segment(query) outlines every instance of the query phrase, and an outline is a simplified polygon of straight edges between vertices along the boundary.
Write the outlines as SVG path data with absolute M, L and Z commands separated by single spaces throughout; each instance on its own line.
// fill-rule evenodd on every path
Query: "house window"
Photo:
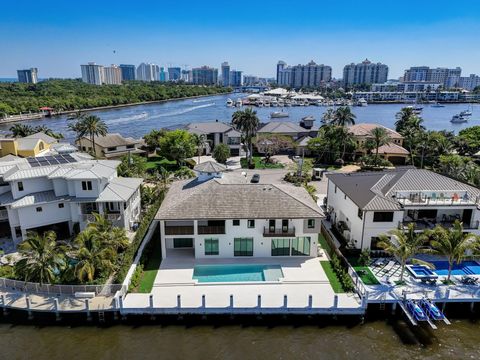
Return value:
M 286 238 L 281 238 L 283 239 L 272 239 L 271 244 L 271 256 L 289 256 L 290 254 L 290 239 Z
M 205 239 L 205 255 L 219 255 L 219 241 L 218 239 L 210 238 L 209 239 Z
M 234 256 L 253 256 L 253 238 L 235 238 L 234 241 Z
M 255 226 L 255 220 L 247 220 L 247 227 L 250 228 L 254 228 Z
M 357 213 L 359 218 L 362 219 L 363 219 L 363 212 L 359 207 L 358 209 L 358 213 Z
M 133 149 L 134 147 L 134 145 L 127 145 L 126 148 L 129 149 Z
M 23 182 L 19 181 L 18 184 L 18 191 L 23 191 L 24 189 Z
M 109 147 L 108 146 L 107 151 L 115 151 L 116 149 L 116 147 Z
M 90 181 L 82 181 L 82 188 L 84 191 L 91 190 L 92 190 L 92 182 Z
M 64 203 L 59 203 L 58 206 L 58 208 L 64 208 Z
M 234 226 L 240 226 L 240 221 L 239 219 L 235 219 L 232 221 L 233 225 Z
M 307 228 L 310 229 L 314 229 L 315 227 L 315 219 L 308 219 L 307 224 Z
M 294 256 L 309 256 L 310 254 L 310 237 L 298 237 L 294 239 L 292 239 L 292 250 L 291 255 Z
M 43 211 L 42 207 L 36 207 L 36 212 L 42 212 Z
M 193 248 L 193 239 L 191 238 L 176 238 L 173 240 L 173 244 L 174 248 Z
M 44 144 L 45 143 L 41 142 L 39 144 L 39 149 L 40 151 L 44 150 Z
M 394 213 L 392 212 L 374 212 L 373 221 L 374 222 L 392 222 Z

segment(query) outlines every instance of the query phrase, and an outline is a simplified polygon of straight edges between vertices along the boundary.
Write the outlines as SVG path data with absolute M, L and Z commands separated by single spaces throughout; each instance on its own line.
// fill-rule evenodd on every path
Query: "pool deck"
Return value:
M 195 259 L 191 256 L 179 256 L 168 257 L 163 261 L 154 283 L 151 294 L 127 294 L 124 300 L 122 313 L 181 314 L 276 314 L 287 313 L 310 314 L 363 314 L 364 310 L 359 297 L 354 294 L 335 294 L 319 261 L 327 257 L 312 258 L 308 257 L 249 258 L 217 259 Z M 192 279 L 194 265 L 243 264 L 281 265 L 284 276 L 280 281 L 263 282 L 200 283 Z

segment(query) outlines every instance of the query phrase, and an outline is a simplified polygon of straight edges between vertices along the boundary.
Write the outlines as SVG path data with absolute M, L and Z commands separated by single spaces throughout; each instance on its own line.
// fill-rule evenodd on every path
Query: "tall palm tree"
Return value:
M 421 249 L 427 241 L 428 237 L 426 233 L 415 233 L 415 224 L 410 223 L 406 231 L 395 229 L 389 232 L 393 239 L 384 234 L 380 235 L 380 240 L 377 245 L 385 250 L 386 252 L 395 257 L 400 261 L 401 267 L 400 282 L 403 282 L 403 278 L 406 262 L 417 254 L 421 252 Z M 416 262 L 422 262 L 417 259 Z
M 371 130 L 371 134 L 372 138 L 370 140 L 372 145 L 375 150 L 375 151 L 374 163 L 376 167 L 378 164 L 378 159 L 379 147 L 389 144 L 391 139 L 390 138 L 385 128 L 381 127 L 377 127 Z
M 73 131 L 77 134 L 77 140 L 85 136 L 89 136 L 90 140 L 92 144 L 93 152 L 95 155 L 95 136 L 104 136 L 107 134 L 108 130 L 106 123 L 97 116 L 93 115 L 84 116 L 82 115 L 76 122 L 68 125 L 68 128 Z
M 59 273 L 65 266 L 65 253 L 63 247 L 57 243 L 55 231 L 49 231 L 41 235 L 35 232 L 29 232 L 25 241 L 18 246 L 19 251 L 22 257 L 15 265 L 15 273 L 25 281 L 39 282 L 41 284 L 53 284 L 56 280 Z
M 323 115 L 322 116 L 322 123 L 327 124 L 328 124 L 332 123 L 335 117 L 335 109 L 333 108 L 327 108 Z
M 12 137 L 25 137 L 31 135 L 35 133 L 35 131 L 33 127 L 25 124 L 15 124 L 9 129 L 12 133 Z
M 200 162 L 200 157 L 202 154 L 206 144 L 206 135 L 204 134 L 192 134 L 193 136 L 193 140 L 197 149 L 198 161 L 199 164 Z
M 248 150 L 248 161 L 249 167 L 252 163 L 253 155 L 253 137 L 255 136 L 260 123 L 255 111 L 251 108 L 248 108 L 244 110 L 239 110 L 235 112 L 232 116 L 232 123 L 236 129 L 240 131 L 243 135 L 244 139 L 247 144 Z
M 446 257 L 449 265 L 448 270 L 447 282 L 450 282 L 451 274 L 454 264 L 459 264 L 464 260 L 467 255 L 467 251 L 475 249 L 480 241 L 480 237 L 471 233 L 464 233 L 463 228 L 463 224 L 457 220 L 454 224 L 452 228 L 448 229 L 441 226 L 436 226 L 430 233 L 432 239 L 430 242 L 431 249 L 427 251 L 432 254 L 441 255 Z
M 355 120 L 356 116 L 352 113 L 350 107 L 346 106 L 343 106 L 338 108 L 335 112 L 334 117 L 332 122 L 334 125 L 343 126 L 343 127 L 353 125 L 355 124 Z

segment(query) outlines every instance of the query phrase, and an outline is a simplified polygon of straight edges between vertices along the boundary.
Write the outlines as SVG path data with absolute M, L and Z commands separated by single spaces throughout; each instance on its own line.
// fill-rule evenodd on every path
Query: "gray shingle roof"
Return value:
M 284 218 L 318 218 L 324 215 L 315 203 L 308 195 L 305 190 L 299 188 L 294 192 L 304 191 L 304 195 L 298 197 L 293 195 L 293 191 L 287 191 L 281 186 L 258 184 L 221 184 L 215 180 L 211 180 L 201 183 L 196 180 L 190 181 L 175 182 L 170 188 L 155 218 L 162 220 L 187 219 L 231 219 L 238 218 L 242 219 L 249 218 L 253 219 Z
M 96 136 L 94 140 L 95 140 L 95 144 L 104 148 L 120 146 L 132 145 L 141 143 L 143 141 L 140 139 L 126 138 L 118 133 L 110 133 L 104 136 Z M 90 141 L 89 137 L 85 137 L 82 139 Z
M 50 144 L 57 143 L 58 141 L 58 140 L 42 132 L 39 132 L 25 137 L 22 139 L 40 139 L 44 141 L 45 143 Z
M 467 192 L 472 200 L 480 195 L 480 190 L 472 186 L 431 171 L 423 169 L 406 168 L 393 171 L 357 173 L 341 173 L 327 174 L 328 179 L 334 184 L 354 202 L 360 208 L 364 210 L 398 210 L 402 208 L 400 204 L 394 197 L 397 192 L 405 191 L 410 192 Z
M 217 121 L 214 121 L 210 122 L 206 122 L 190 123 L 185 126 L 185 129 L 192 132 L 197 133 L 202 133 L 206 134 L 211 133 L 223 133 L 228 131 L 233 128 L 232 127 L 222 122 Z
M 15 201 L 10 204 L 12 208 L 19 208 L 24 207 L 57 201 L 66 201 L 72 199 L 68 195 L 62 196 L 57 197 L 54 192 L 55 191 L 50 190 L 50 191 L 39 192 L 30 194 L 23 197 Z
M 295 134 L 308 132 L 310 131 L 294 123 L 285 121 L 271 121 L 266 124 L 261 128 L 257 131 L 258 133 L 289 134 Z
M 195 171 L 202 172 L 212 173 L 217 172 L 222 172 L 226 171 L 226 167 L 223 165 L 213 161 L 206 161 L 195 166 L 194 169 Z
M 384 126 L 379 124 L 365 123 L 359 123 L 361 124 L 356 124 L 348 127 L 349 132 L 350 132 L 355 136 L 360 136 L 371 137 L 371 131 L 376 128 L 378 127 L 383 128 L 385 129 L 389 137 L 393 139 L 402 139 L 403 137 L 397 132 Z

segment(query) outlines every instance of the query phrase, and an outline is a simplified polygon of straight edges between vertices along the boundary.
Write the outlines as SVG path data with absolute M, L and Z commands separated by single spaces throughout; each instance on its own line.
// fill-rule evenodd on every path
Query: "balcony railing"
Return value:
M 5 209 L 1 210 L 0 211 L 0 220 L 8 219 L 8 211 Z
M 471 205 L 480 204 L 480 199 L 478 196 L 474 198 L 469 196 L 467 192 L 446 192 L 444 193 L 440 192 L 438 193 L 416 192 L 407 194 L 403 193 L 396 193 L 395 197 L 398 202 L 405 206 L 430 206 L 434 205 L 447 206 L 452 206 Z
M 415 230 L 419 231 L 423 230 L 432 229 L 437 225 L 439 225 L 445 228 L 449 228 L 453 227 L 454 223 L 450 221 L 446 222 L 437 222 L 421 220 L 415 221 L 407 221 L 399 222 L 398 228 L 403 230 L 407 229 L 408 225 L 412 223 L 415 224 Z M 475 230 L 480 228 L 480 224 L 479 221 L 473 221 L 470 223 L 463 223 L 463 230 Z
M 280 237 L 284 236 L 287 237 L 291 236 L 295 236 L 295 227 L 284 227 L 280 228 L 264 227 L 263 237 L 275 237 L 280 236 Z
M 198 226 L 198 234 L 225 234 L 225 226 Z
M 107 220 L 112 222 L 115 221 L 120 221 L 121 219 L 121 214 L 102 214 Z M 95 221 L 95 218 L 93 214 L 82 214 L 82 220 L 85 222 L 91 222 Z
M 193 235 L 194 233 L 194 226 L 165 226 L 165 235 Z

